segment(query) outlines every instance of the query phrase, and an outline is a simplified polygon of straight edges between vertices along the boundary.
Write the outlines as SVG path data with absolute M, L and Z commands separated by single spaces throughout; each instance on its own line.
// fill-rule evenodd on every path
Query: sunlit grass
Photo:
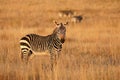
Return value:
M 120 70 L 120 43 L 119 45 L 120 39 L 120 30 L 119 32 L 120 26 L 120 19 L 119 6 L 120 0 L 115 0 L 113 3 L 112 0 L 106 0 L 98 1 L 94 0 L 90 1 L 86 0 L 77 1 L 71 0 L 63 1 L 65 0 L 57 1 L 52 0 L 50 1 L 52 2 L 40 0 L 42 1 L 33 0 L 35 1 L 23 1 L 24 0 L 18 1 L 14 0 L 12 3 L 10 0 L 6 1 L 1 2 L 0 0 L 0 6 L 1 4 L 0 11 L 0 80 L 50 80 L 51 76 L 50 69 L 49 56 L 36 56 L 31 60 L 27 66 L 21 63 L 20 54 L 19 41 L 21 37 L 25 35 L 30 33 L 34 33 L 42 35 L 46 35 L 51 34 L 53 29 L 55 28 L 55 23 L 54 25 L 53 20 L 62 21 L 64 22 L 68 20 L 69 21 L 69 25 L 67 26 L 67 30 L 66 41 L 64 45 L 63 43 L 63 48 L 61 54 L 61 55 L 58 61 L 57 68 L 58 80 L 118 80 L 120 77 L 119 78 Z M 82 14 L 83 18 L 82 22 L 77 24 L 70 22 L 70 19 L 65 19 L 67 18 L 60 19 L 58 16 L 57 12 L 58 10 L 62 10 L 65 9 L 69 9 L 76 10 L 77 14 Z M 76 6 L 71 6 L 71 4 L 73 4 Z M 62 4 L 63 2 L 67 5 Z M 22 3 L 26 2 L 26 4 Z M 10 5 L 14 5 L 14 7 L 12 6 Z M 81 3 L 81 5 L 78 4 Z M 94 4 L 92 3 L 95 2 Z M 62 6 L 57 6 L 60 5 Z

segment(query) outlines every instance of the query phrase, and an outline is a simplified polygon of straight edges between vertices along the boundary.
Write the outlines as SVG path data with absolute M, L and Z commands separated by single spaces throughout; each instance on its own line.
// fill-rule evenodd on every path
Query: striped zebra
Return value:
M 72 10 L 60 10 L 58 14 L 60 17 L 70 17 L 76 13 Z
M 73 16 L 71 19 L 72 22 L 77 23 L 81 22 L 83 18 L 83 17 L 79 15 L 77 16 Z
M 55 22 L 56 26 L 56 28 L 54 29 L 52 34 L 46 36 L 42 36 L 35 34 L 29 34 L 21 38 L 20 41 L 21 54 L 21 58 L 23 62 L 28 63 L 29 60 L 35 55 L 50 55 L 51 65 L 53 67 L 54 64 L 56 64 L 56 61 L 59 56 L 60 53 L 62 48 L 62 45 L 65 41 L 66 33 L 66 29 L 65 25 L 69 24 L 67 23 L 69 22 L 64 23 L 66 24 L 60 23 Z M 52 69 L 54 68 L 50 68 Z

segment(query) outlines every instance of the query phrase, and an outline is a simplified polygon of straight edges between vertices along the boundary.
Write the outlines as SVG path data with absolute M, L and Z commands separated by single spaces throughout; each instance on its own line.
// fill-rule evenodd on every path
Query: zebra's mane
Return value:
M 57 29 L 59 28 L 56 28 L 54 29 L 52 34 L 57 34 Z

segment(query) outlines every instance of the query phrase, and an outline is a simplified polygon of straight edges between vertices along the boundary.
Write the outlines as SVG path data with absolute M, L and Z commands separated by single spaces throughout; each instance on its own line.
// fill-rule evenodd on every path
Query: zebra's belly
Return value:
M 49 56 L 50 55 L 48 50 L 44 51 L 38 52 L 33 52 L 34 55 L 44 55 Z

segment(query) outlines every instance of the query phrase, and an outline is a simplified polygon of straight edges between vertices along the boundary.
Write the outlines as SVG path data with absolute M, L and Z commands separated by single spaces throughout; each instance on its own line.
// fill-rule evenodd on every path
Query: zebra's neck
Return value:
M 61 38 L 63 39 L 59 39 L 56 33 L 54 33 L 50 35 L 53 35 L 55 39 L 60 41 L 60 42 L 62 45 L 65 41 L 65 39 Z
M 52 34 L 51 37 L 51 44 L 52 44 L 54 48 L 59 49 L 63 48 L 62 47 L 62 43 L 60 39 L 58 38 L 56 34 Z

